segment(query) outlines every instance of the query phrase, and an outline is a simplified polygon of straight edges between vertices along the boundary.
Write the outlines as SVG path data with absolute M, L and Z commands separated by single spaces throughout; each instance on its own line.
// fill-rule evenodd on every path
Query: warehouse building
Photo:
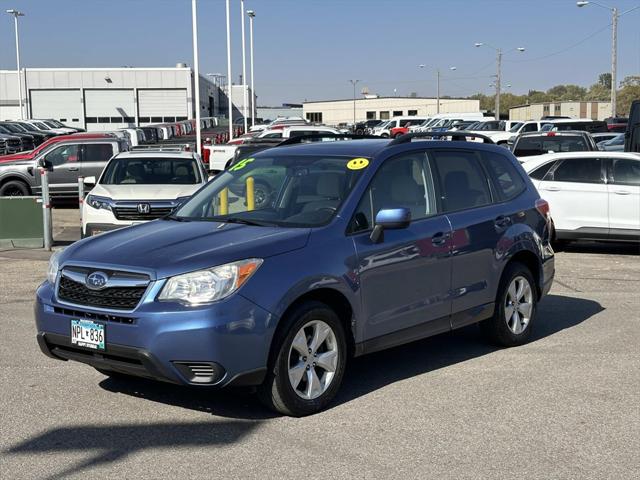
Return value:
M 438 113 L 437 102 L 436 98 L 414 97 L 384 97 L 371 96 L 364 98 L 341 100 L 313 101 L 303 103 L 303 115 L 308 121 L 324 123 L 329 125 L 350 124 L 354 122 L 354 102 L 356 122 L 372 119 L 386 120 L 396 116 L 430 116 Z M 457 113 L 480 112 L 480 100 L 466 99 L 440 99 L 440 113 Z
M 589 118 L 593 120 L 603 120 L 611 116 L 611 103 L 607 101 L 563 101 L 561 102 L 552 102 L 529 104 L 514 107 L 509 109 L 509 120 L 519 121 L 538 120 L 546 116 L 567 116 L 573 118 Z
M 29 68 L 22 71 L 23 108 L 26 118 L 54 118 L 69 126 L 85 128 L 89 130 L 109 130 L 152 123 L 173 122 L 195 117 L 194 84 L 193 70 L 184 64 L 179 64 L 174 68 Z M 20 119 L 17 72 L 4 70 L 0 74 L 0 119 Z M 226 116 L 228 109 L 226 92 L 201 74 L 200 79 L 200 94 L 201 116 Z M 239 117 L 241 108 L 234 107 L 234 118 Z M 235 97 L 236 86 L 231 86 Z

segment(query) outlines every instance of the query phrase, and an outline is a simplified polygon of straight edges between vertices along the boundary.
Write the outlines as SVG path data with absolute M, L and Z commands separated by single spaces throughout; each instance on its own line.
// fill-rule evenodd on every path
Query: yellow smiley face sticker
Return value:
M 367 167 L 369 163 L 369 160 L 365 158 L 354 158 L 347 163 L 347 168 L 350 170 L 359 170 Z

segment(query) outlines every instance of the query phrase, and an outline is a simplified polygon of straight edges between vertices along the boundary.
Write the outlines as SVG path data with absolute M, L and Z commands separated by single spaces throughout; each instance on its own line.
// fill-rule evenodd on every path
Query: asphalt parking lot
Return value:
M 0 477 L 4 479 L 52 478 L 446 478 L 631 479 L 640 476 L 640 348 L 640 258 L 636 247 L 581 245 L 557 254 L 557 278 L 550 296 L 541 303 L 532 343 L 515 349 L 497 349 L 484 343 L 476 326 L 361 358 L 351 362 L 339 397 L 330 410 L 302 419 L 273 416 L 249 391 L 204 392 L 139 380 L 111 380 L 86 365 L 50 360 L 37 349 L 32 311 L 33 291 L 45 276 L 46 256 L 35 252 L 0 252 L 0 401 L 1 405 Z M 57 215 L 58 241 L 73 237 L 73 219 L 78 210 L 69 209 Z

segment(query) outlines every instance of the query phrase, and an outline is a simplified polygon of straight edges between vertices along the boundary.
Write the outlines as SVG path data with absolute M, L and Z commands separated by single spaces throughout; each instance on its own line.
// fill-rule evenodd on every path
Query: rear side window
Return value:
M 529 174 L 530 177 L 538 180 L 542 180 L 549 171 L 555 164 L 557 162 L 551 161 L 539 167 L 533 171 Z
M 521 132 L 533 132 L 538 131 L 538 125 L 534 123 L 530 123 L 532 124 L 527 124 L 522 128 Z
M 492 203 L 486 177 L 474 152 L 466 151 L 439 151 L 433 152 L 433 157 L 438 173 L 443 209 L 446 212 L 468 209 L 482 206 Z
M 601 159 L 595 158 L 574 158 L 561 161 L 560 165 L 553 171 L 553 181 L 579 183 L 603 183 L 602 176 L 602 163 Z
M 628 159 L 614 159 L 612 169 L 612 183 L 622 185 L 640 185 L 640 161 Z
M 484 165 L 491 175 L 494 186 L 499 198 L 504 201 L 509 200 L 514 198 L 524 191 L 526 187 L 524 181 L 514 165 L 507 157 L 493 152 L 483 152 L 483 157 Z
M 88 144 L 84 145 L 83 162 L 105 162 L 110 159 L 113 155 L 113 149 L 112 144 L 108 143 L 104 144 L 98 143 L 93 144 Z

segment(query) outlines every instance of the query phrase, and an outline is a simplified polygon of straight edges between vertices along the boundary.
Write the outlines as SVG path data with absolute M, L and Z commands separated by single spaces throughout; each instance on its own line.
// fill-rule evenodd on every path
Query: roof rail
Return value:
M 179 152 L 186 151 L 190 148 L 188 144 L 172 144 L 170 145 L 140 145 L 131 147 L 130 151 L 140 151 L 151 152 L 156 151 Z
M 472 139 L 477 138 L 483 139 L 483 143 L 495 144 L 491 138 L 482 134 L 459 131 L 449 131 L 447 132 L 419 132 L 404 134 L 391 141 L 387 146 L 391 146 L 400 144 L 409 143 L 415 138 L 451 137 L 452 140 L 470 141 L 466 138 Z
M 340 140 L 355 139 L 380 139 L 381 137 L 366 135 L 342 134 L 326 134 L 314 134 L 295 136 L 285 140 L 278 144 L 278 146 L 282 146 L 298 144 L 302 143 L 308 140 L 319 140 L 324 138 Z

